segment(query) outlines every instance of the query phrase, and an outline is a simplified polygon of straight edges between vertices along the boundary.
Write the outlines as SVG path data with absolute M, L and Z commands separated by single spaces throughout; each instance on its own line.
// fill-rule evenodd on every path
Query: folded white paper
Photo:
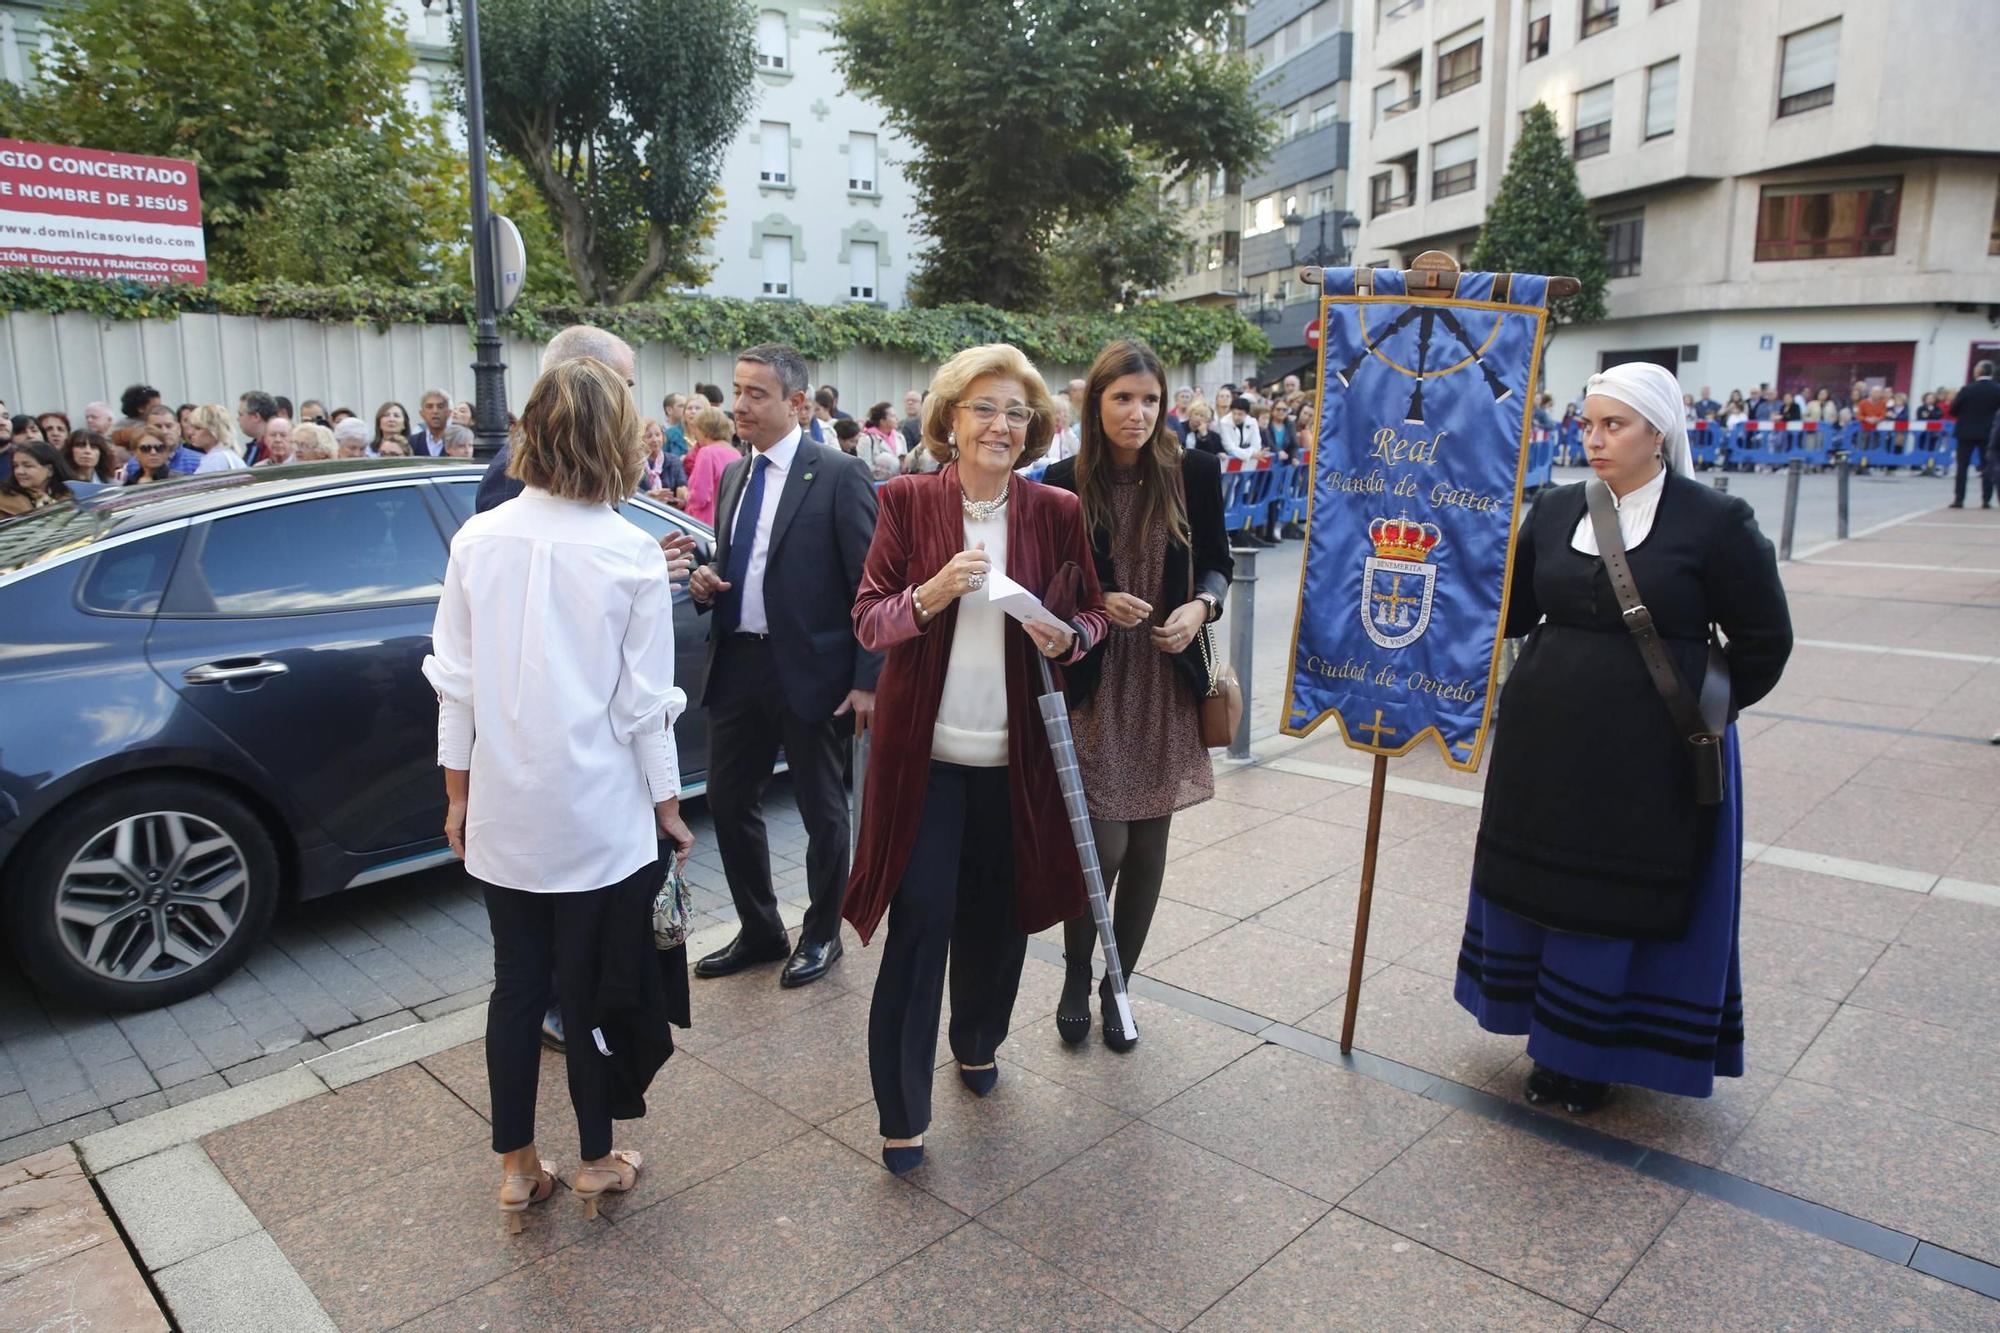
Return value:
M 1010 616 L 1024 623 L 1034 623 L 1067 634 L 1074 632 L 1071 626 L 1049 611 L 1035 594 L 997 569 L 989 571 L 986 591 L 991 602 Z

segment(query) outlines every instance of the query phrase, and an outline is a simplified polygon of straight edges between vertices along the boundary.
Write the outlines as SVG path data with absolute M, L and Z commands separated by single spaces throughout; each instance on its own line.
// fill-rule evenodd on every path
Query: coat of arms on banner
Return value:
M 1369 639 L 1384 649 L 1402 648 L 1420 638 L 1429 626 L 1439 568 L 1427 558 L 1440 541 L 1441 531 L 1435 524 L 1377 517 L 1367 528 L 1376 554 L 1365 560 L 1360 614 Z

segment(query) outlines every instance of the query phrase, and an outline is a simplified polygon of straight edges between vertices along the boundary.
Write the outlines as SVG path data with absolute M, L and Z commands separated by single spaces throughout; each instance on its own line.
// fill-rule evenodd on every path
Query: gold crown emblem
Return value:
M 1377 517 L 1369 525 L 1369 535 L 1378 558 L 1422 562 L 1440 540 L 1442 531 L 1434 524 L 1414 522 L 1405 516 L 1397 519 Z

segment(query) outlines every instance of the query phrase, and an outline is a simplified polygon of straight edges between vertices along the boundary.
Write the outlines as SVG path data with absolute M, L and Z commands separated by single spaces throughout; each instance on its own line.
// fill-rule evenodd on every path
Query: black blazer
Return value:
M 1163 568 L 1162 587 L 1163 611 L 1179 607 L 1201 592 L 1209 592 L 1225 605 L 1234 567 L 1223 512 L 1220 458 L 1190 449 L 1182 454 L 1182 470 L 1192 542 L 1194 582 L 1189 584 L 1188 546 L 1170 537 Z M 1064 669 L 1066 692 L 1073 706 L 1083 704 L 1093 695 L 1103 671 L 1101 642 L 1080 662 Z M 1090 533 L 1094 563 L 1104 592 L 1120 591 L 1113 570 L 1109 533 L 1099 529 Z M 1198 693 L 1206 693 L 1209 681 L 1198 638 L 1175 659 Z M 1050 465 L 1041 479 L 1045 484 L 1076 492 L 1075 460 L 1072 456 Z
M 521 494 L 525 487 L 523 483 L 509 476 L 507 471 L 511 455 L 511 442 L 503 445 L 490 462 L 479 484 L 475 498 L 475 512 L 483 513 Z
M 1955 420 L 1954 438 L 1958 440 L 1984 444 L 2000 419 L 2000 380 L 1989 377 L 1972 381 L 1960 390 L 1951 404 L 1951 413 Z
M 816 443 L 803 431 L 776 510 L 764 586 L 765 609 L 772 641 L 774 663 L 786 706 L 801 718 L 830 718 L 851 689 L 874 690 L 883 656 L 863 650 L 853 635 L 852 611 L 878 514 L 875 490 L 867 464 L 839 449 Z M 743 457 L 728 465 L 717 488 L 715 567 L 727 570 L 737 499 L 746 483 L 752 459 Z M 712 687 L 719 643 L 711 626 L 709 658 L 703 676 L 703 699 Z M 704 614 L 712 607 L 696 603 Z

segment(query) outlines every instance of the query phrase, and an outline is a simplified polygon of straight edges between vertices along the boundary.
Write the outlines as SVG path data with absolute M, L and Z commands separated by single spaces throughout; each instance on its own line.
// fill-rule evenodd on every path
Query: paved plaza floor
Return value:
M 174 1009 L 116 1020 L 52 1011 L 18 988 L 0 995 L 0 1035 L 9 1064 L 0 1156 L 67 1180 L 71 1140 L 158 1300 L 182 1329 L 989 1329 L 1993 1329 L 2000 1319 L 2000 747 L 2000 516 L 1943 510 L 1935 481 L 1856 485 L 1855 539 L 1841 544 L 1803 519 L 1787 582 L 1800 645 L 1779 691 L 1743 718 L 1747 836 L 1743 934 L 1748 1073 L 1701 1102 L 1629 1091 L 1585 1122 L 1523 1104 L 1521 1040 L 1483 1034 L 1450 999 L 1481 783 L 1424 752 L 1393 761 L 1354 1056 L 1338 1053 L 1366 810 L 1367 759 L 1327 738 L 1263 738 L 1252 767 L 1220 766 L 1216 800 L 1177 818 L 1165 896 L 1134 990 L 1143 1044 L 1130 1055 L 1060 1045 L 1052 1022 L 1061 975 L 1054 933 L 1034 941 L 996 1093 L 977 1100 L 941 1066 L 927 1165 L 903 1181 L 881 1170 L 864 1045 L 878 949 L 855 942 L 823 983 L 787 993 L 769 971 L 694 986 L 696 1022 L 625 1141 L 648 1157 L 640 1187 L 589 1224 L 565 1191 L 509 1238 L 494 1217 L 481 1029 L 490 962 L 483 911 L 457 873 L 387 884 L 289 913 L 240 978 Z M 1297 543 L 1261 557 L 1253 699 L 1275 717 L 1298 565 Z M 0 1329 L 25 1324 L 36 1266 L 9 1260 L 38 1211 L 0 1195 Z M 556 1061 L 544 1066 L 542 1147 L 568 1175 L 576 1144 Z M 781 784 L 771 803 L 781 888 L 798 916 L 803 840 Z M 734 930 L 717 861 L 705 843 L 696 871 L 704 944 Z M 103 1228 L 72 1264 L 116 1256 Z

